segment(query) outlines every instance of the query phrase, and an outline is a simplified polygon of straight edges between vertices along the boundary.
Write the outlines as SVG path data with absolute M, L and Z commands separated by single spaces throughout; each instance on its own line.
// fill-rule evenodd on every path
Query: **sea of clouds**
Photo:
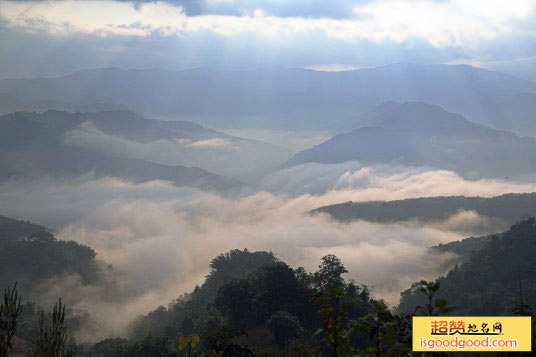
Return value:
M 309 164 L 278 171 L 264 178 L 257 189 L 230 196 L 188 188 L 178 188 L 167 182 L 157 181 L 135 184 L 116 178 L 95 179 L 90 175 L 68 180 L 8 181 L 0 185 L 0 198 L 3 208 L 2 214 L 39 223 L 54 229 L 59 239 L 76 241 L 94 248 L 99 260 L 113 265 L 114 292 L 109 285 L 84 285 L 74 276 L 47 282 L 40 287 L 45 305 L 60 296 L 73 308 L 89 312 L 98 327 L 90 338 L 124 334 L 129 323 L 139 315 L 166 304 L 204 281 L 210 259 L 233 248 L 273 251 L 277 257 L 294 267 L 302 266 L 311 271 L 315 270 L 322 256 L 330 253 L 339 256 L 349 271 L 346 278 L 369 286 L 373 295 L 385 299 L 392 307 L 397 304 L 400 292 L 419 279 L 432 279 L 445 272 L 445 263 L 453 258 L 451 254 L 432 253 L 428 247 L 473 235 L 497 232 L 502 225 L 474 212 L 460 212 L 443 221 L 424 223 L 417 220 L 382 224 L 364 221 L 345 223 L 336 222 L 326 215 L 309 215 L 309 211 L 320 206 L 348 201 L 388 200 L 428 196 L 460 195 L 489 197 L 508 192 L 536 192 L 536 184 L 498 180 L 468 181 L 451 172 L 431 169 L 383 166 L 364 167 L 355 162 L 336 165 Z

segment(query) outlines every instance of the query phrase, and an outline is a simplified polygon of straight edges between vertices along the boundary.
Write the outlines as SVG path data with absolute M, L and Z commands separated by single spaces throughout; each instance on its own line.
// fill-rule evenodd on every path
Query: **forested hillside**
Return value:
M 409 324 L 407 318 L 393 315 L 382 301 L 371 299 L 367 287 L 343 279 L 342 275 L 347 272 L 341 261 L 333 254 L 323 257 L 317 271 L 309 273 L 302 268 L 294 269 L 278 259 L 271 252 L 240 250 L 232 250 L 213 259 L 210 264 L 210 271 L 203 285 L 171 302 L 167 308 L 162 306 L 148 314 L 140 317 L 132 327 L 129 338 L 109 338 L 94 344 L 77 344 L 72 338 L 81 320 L 87 317 L 68 314 L 63 327 L 70 338 L 61 343 L 60 348 L 76 348 L 76 355 L 96 357 L 129 356 L 178 356 L 195 355 L 239 356 L 270 355 L 278 356 L 289 355 L 296 356 L 331 355 L 348 356 L 363 350 L 388 356 L 398 356 L 401 351 L 409 351 Z M 42 335 L 38 327 L 40 308 L 33 304 L 22 305 L 22 314 L 18 313 L 18 330 L 14 337 L 18 351 L 31 350 L 43 344 Z M 187 342 L 176 347 L 178 340 Z M 45 322 L 50 321 L 51 315 L 47 315 Z M 375 319 L 381 316 L 381 322 Z
M 535 324 L 532 346 L 536 346 L 536 195 L 536 0 L 503 1 L 421 0 L 112 0 L 84 1 L 0 0 L 0 215 L 0 231 L 0 357 L 428 357 L 440 341 L 422 336 L 423 353 L 412 351 L 412 321 L 415 316 L 430 316 L 433 328 L 443 315 L 456 324 L 449 332 L 457 342 L 450 348 L 485 348 L 486 343 L 461 341 L 464 334 L 473 335 L 474 322 L 462 333 L 462 322 L 451 319 L 455 315 L 531 315 Z M 520 335 L 516 342 L 504 335 L 504 347 L 526 349 Z
M 314 213 L 327 213 L 334 219 L 341 221 L 349 221 L 361 219 L 376 222 L 391 222 L 406 221 L 414 219 L 424 222 L 445 219 L 461 210 L 477 212 L 481 216 L 496 218 L 509 226 L 523 218 L 536 215 L 536 193 L 530 193 L 516 194 L 512 193 L 490 198 L 457 196 L 443 197 L 427 197 L 390 201 L 350 202 L 321 207 L 310 212 Z
M 70 338 L 61 348 L 76 348 L 76 355 L 92 357 L 133 356 L 173 356 L 196 355 L 247 356 L 261 355 L 290 356 L 332 355 L 349 356 L 359 353 L 364 356 L 394 356 L 409 355 L 411 348 L 411 315 L 444 314 L 469 315 L 527 315 L 536 303 L 536 287 L 534 276 L 536 261 L 536 220 L 531 218 L 515 224 L 507 232 L 490 237 L 480 250 L 471 253 L 468 261 L 435 282 L 419 282 L 403 293 L 400 305 L 393 313 L 383 301 L 372 298 L 367 287 L 344 279 L 346 268 L 335 255 L 327 255 L 322 258 L 317 271 L 309 272 L 302 268 L 292 268 L 269 252 L 262 251 L 234 250 L 216 257 L 210 263 L 210 271 L 202 285 L 172 301 L 167 307 L 162 306 L 138 319 L 131 325 L 128 338 L 111 337 L 94 344 L 80 344 Z M 19 317 L 19 328 L 14 340 L 20 350 L 28 350 L 40 345 L 38 324 L 41 309 L 37 305 L 29 303 L 21 307 L 23 312 Z M 80 326 L 90 316 L 78 316 L 68 311 L 64 326 L 71 338 Z M 20 242 L 58 245 L 49 233 L 39 233 Z M 53 269 L 54 264 L 48 261 L 42 268 Z M 81 250 L 91 257 L 91 251 L 81 246 Z M 77 266 L 72 262 L 63 260 L 65 266 Z M 50 321 L 53 316 L 47 314 L 44 321 Z
M 522 299 L 524 304 L 536 308 L 536 219 L 530 218 L 515 224 L 506 232 L 491 236 L 481 249 L 470 252 L 467 260 L 464 264 L 457 266 L 446 275 L 438 280 L 441 286 L 438 296 L 443 298 L 456 307 L 455 315 L 511 315 L 514 308 L 519 307 Z M 409 313 L 413 311 L 415 306 L 423 303 L 422 296 L 419 291 L 419 284 L 415 283 L 412 287 L 401 294 L 400 311 Z
M 26 238 L 35 233 L 39 231 L 49 231 L 48 229 L 42 226 L 26 221 L 18 220 L 4 216 L 0 216 L 0 242 L 10 241 L 14 241 Z
M 33 296 L 34 290 L 49 279 L 55 279 L 60 280 L 66 276 L 73 275 L 81 279 L 82 283 L 87 284 L 96 282 L 102 275 L 101 267 L 96 259 L 96 254 L 92 248 L 70 241 L 57 240 L 55 236 L 43 227 L 38 225 L 1 216 L 0 221 L 0 286 L 4 287 L 18 282 L 19 291 L 27 296 Z
M 307 273 L 303 268 L 293 269 L 269 252 L 250 252 L 246 250 L 232 250 L 213 259 L 210 264 L 211 271 L 207 276 L 204 284 L 171 304 L 168 308 L 161 307 L 144 317 L 140 318 L 133 327 L 133 336 L 138 339 L 149 335 L 173 341 L 176 335 L 200 334 L 204 349 L 227 348 L 217 339 L 222 339 L 230 344 L 243 344 L 256 353 L 266 353 L 288 348 L 301 355 L 313 350 L 323 349 L 320 338 L 311 345 L 310 339 L 322 324 L 322 315 L 317 312 L 321 307 L 320 293 L 330 293 L 330 288 L 337 288 L 344 297 L 344 302 L 348 304 L 347 318 L 356 319 L 366 315 L 371 301 L 366 287 L 344 282 L 341 276 L 345 269 L 341 262 L 334 256 L 325 257 L 316 273 Z M 353 341 L 362 346 L 368 340 L 363 336 L 355 335 Z

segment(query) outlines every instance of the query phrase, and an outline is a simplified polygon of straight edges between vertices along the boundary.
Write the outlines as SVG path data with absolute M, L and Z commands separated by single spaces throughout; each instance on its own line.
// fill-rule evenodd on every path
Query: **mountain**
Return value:
M 448 112 L 439 107 L 419 102 L 410 102 L 402 104 L 390 102 L 378 107 L 366 117 L 369 125 L 334 137 L 316 146 L 298 153 L 286 163 L 286 167 L 311 162 L 327 164 L 346 162 L 354 160 L 369 164 L 398 164 L 408 166 L 427 166 L 440 169 L 451 170 L 469 178 L 488 177 L 500 177 L 527 174 L 536 172 L 536 164 L 533 159 L 536 155 L 536 140 L 528 137 L 520 137 L 508 132 L 495 130 L 485 126 L 471 122 L 459 115 Z
M 471 237 L 462 239 L 457 241 L 453 241 L 445 244 L 440 243 L 439 245 L 431 247 L 431 249 L 436 250 L 441 253 L 447 252 L 451 252 L 457 255 L 451 260 L 457 263 L 462 262 L 466 262 L 470 257 L 473 253 L 481 250 L 485 248 L 489 242 L 493 239 L 494 235 L 486 235 L 488 236 Z
M 106 121 L 113 121 L 118 117 L 128 117 L 139 118 L 134 113 L 125 112 L 85 113 L 87 114 L 53 111 L 48 111 L 42 114 L 20 112 L 0 117 L 0 179 L 5 180 L 14 177 L 39 177 L 45 175 L 56 177 L 72 177 L 90 173 L 98 177 L 112 176 L 128 179 L 134 182 L 142 182 L 159 179 L 169 181 L 178 186 L 187 186 L 212 190 L 226 190 L 244 187 L 241 182 L 205 171 L 199 168 L 176 165 L 167 165 L 134 158 L 121 157 L 114 154 L 66 143 L 66 136 L 82 124 L 91 121 L 111 132 L 121 125 L 106 123 Z M 136 128 L 123 134 L 129 136 L 136 135 Z
M 355 128 L 359 126 L 359 114 L 386 101 L 422 101 L 441 106 L 448 110 L 465 116 L 471 120 L 505 129 L 516 129 L 518 117 L 505 109 L 520 94 L 536 94 L 536 84 L 505 74 L 463 65 L 428 65 L 403 63 L 343 72 L 322 72 L 300 69 L 271 68 L 245 71 L 215 70 L 202 68 L 173 72 L 156 69 L 146 70 L 124 70 L 113 68 L 80 71 L 63 77 L 0 81 L 0 92 L 13 97 L 44 102 L 49 101 L 82 105 L 109 103 L 125 106 L 137 112 L 150 116 L 195 121 L 217 127 L 236 127 L 310 128 L 336 131 L 352 122 Z M 534 106 L 529 102 L 518 110 L 534 114 Z M 531 124 L 529 133 L 536 134 L 536 124 Z M 0 109 L 5 114 L 7 109 Z
M 147 119 L 130 111 L 108 111 L 82 114 L 77 114 L 79 124 L 74 128 L 69 129 L 64 136 L 64 143 L 70 145 L 130 159 L 140 159 L 166 165 L 195 166 L 217 174 L 253 183 L 261 176 L 291 157 L 292 152 L 285 148 L 260 141 L 233 136 L 186 121 L 172 121 Z
M 131 327 L 131 339 L 139 341 L 149 335 L 168 341 L 176 341 L 176 336 L 199 333 L 202 341 L 207 341 L 203 347 L 209 355 L 240 356 L 267 355 L 285 355 L 284 351 L 293 351 L 285 354 L 297 356 L 316 355 L 331 355 L 313 337 L 323 322 L 320 301 L 329 288 L 338 289 L 344 293 L 342 300 L 345 305 L 344 316 L 339 319 L 356 319 L 364 316 L 369 310 L 371 301 L 367 287 L 353 282 L 346 282 L 340 275 L 344 267 L 338 258 L 332 255 L 323 258 L 318 272 L 309 273 L 303 268 L 294 269 L 274 256 L 272 252 L 233 249 L 229 252 L 219 255 L 210 262 L 210 270 L 204 283 L 170 303 L 167 308 L 162 306 L 139 318 Z M 357 331 L 348 336 L 354 344 L 361 347 L 371 344 L 366 334 Z M 239 353 L 238 345 L 228 348 L 229 344 L 235 344 L 239 341 L 252 349 L 252 353 Z M 333 268 L 328 271 L 323 268 Z
M 445 299 L 457 309 L 452 313 L 457 316 L 475 316 L 512 315 L 514 309 L 519 307 L 521 295 L 525 305 L 536 306 L 536 283 L 534 272 L 536 265 L 536 222 L 533 217 L 515 224 L 506 232 L 496 235 L 490 236 L 483 248 L 472 252 L 466 262 L 450 271 L 447 275 L 438 279 L 440 287 L 436 297 Z M 415 306 L 423 302 L 422 295 L 418 290 L 418 283 L 402 293 L 399 311 L 411 313 Z
M 121 137 L 133 141 L 144 143 L 148 143 L 156 140 L 165 139 L 169 140 L 184 139 L 193 141 L 220 138 L 231 140 L 238 140 L 238 139 L 220 132 L 206 128 L 190 122 L 184 121 L 175 121 L 153 120 L 147 119 L 130 111 L 119 110 L 112 112 L 108 111 L 92 113 L 85 113 L 79 114 L 80 122 L 91 122 L 100 131 L 107 134 Z
M 534 130 L 535 126 L 536 100 L 536 93 L 521 93 L 500 101 L 489 116 L 491 125 L 500 129 L 507 130 L 524 135 L 536 136 Z
M 507 194 L 491 198 L 455 196 L 445 197 L 428 197 L 389 201 L 349 202 L 321 207 L 311 211 L 312 214 L 327 213 L 335 220 L 346 222 L 359 219 L 376 222 L 396 222 L 414 220 L 425 222 L 444 220 L 461 211 L 473 211 L 482 216 L 497 219 L 509 226 L 525 217 L 536 216 L 536 193 L 525 193 L 521 194 Z
M 100 279 L 103 273 L 96 259 L 96 253 L 90 248 L 72 241 L 64 241 L 58 240 L 42 226 L 6 217 L 0 215 L 0 260 L 1 264 L 0 279 L 0 286 L 4 287 L 18 283 L 19 290 L 29 297 L 33 294 L 39 294 L 39 284 L 46 284 L 49 279 L 61 279 L 68 275 L 76 275 L 85 284 L 93 283 Z
M 18 240 L 26 238 L 37 232 L 42 231 L 48 231 L 50 230 L 42 226 L 26 221 L 18 220 L 4 216 L 0 215 L 0 241 L 9 240 Z
M 79 104 L 72 104 L 55 100 L 46 100 L 21 95 L 17 96 L 10 94 L 0 92 L 0 114 L 4 114 L 21 111 L 35 111 L 42 112 L 53 109 L 56 110 L 62 110 L 74 112 L 91 112 L 117 110 L 129 110 L 125 106 L 103 103 Z

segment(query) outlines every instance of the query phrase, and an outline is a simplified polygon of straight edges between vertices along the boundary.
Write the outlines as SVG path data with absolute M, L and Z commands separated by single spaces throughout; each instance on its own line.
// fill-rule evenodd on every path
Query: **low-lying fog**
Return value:
M 113 265 L 123 276 L 117 290 L 126 297 L 119 302 L 103 292 L 104 287 L 82 285 L 74 278 L 51 282 L 41 288 L 48 291 L 51 301 L 61 295 L 71 307 L 88 310 L 105 328 L 98 329 L 101 335 L 122 334 L 128 323 L 137 316 L 169 302 L 203 282 L 211 258 L 230 249 L 269 250 L 294 267 L 302 266 L 309 270 L 315 270 L 322 256 L 329 253 L 338 255 L 349 270 L 346 277 L 369 286 L 374 296 L 381 297 L 392 305 L 396 305 L 400 292 L 419 279 L 431 279 L 445 272 L 444 262 L 450 255 L 432 255 L 427 247 L 473 235 L 486 234 L 504 229 L 499 223 L 472 212 L 461 212 L 444 221 L 424 224 L 417 221 L 385 224 L 358 221 L 346 224 L 333 221 L 326 215 L 310 216 L 307 212 L 320 206 L 346 201 L 389 200 L 415 197 L 448 195 L 493 196 L 509 192 L 536 192 L 536 184 L 495 180 L 467 181 L 451 172 L 419 168 L 381 166 L 363 167 L 356 162 L 337 165 L 322 165 L 314 164 L 282 170 L 264 178 L 258 191 L 231 197 L 187 188 L 177 188 L 163 181 L 134 184 L 114 178 L 97 179 L 87 176 L 67 181 L 42 180 L 29 182 L 9 181 L 0 185 L 0 197 L 4 210 L 2 214 L 39 223 L 54 229 L 59 239 L 76 241 L 91 246 L 98 254 L 98 259 Z

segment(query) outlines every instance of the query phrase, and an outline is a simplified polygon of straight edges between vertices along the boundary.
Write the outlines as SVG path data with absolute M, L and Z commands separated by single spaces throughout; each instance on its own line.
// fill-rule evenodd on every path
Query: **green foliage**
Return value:
M 358 329 L 366 332 L 371 339 L 372 344 L 359 352 L 359 356 L 404 356 L 411 355 L 411 323 L 408 316 L 399 316 L 392 314 L 382 300 L 371 300 L 370 309 L 368 314 L 352 323 Z
M 12 347 L 11 342 L 17 328 L 17 320 L 21 314 L 22 310 L 21 303 L 21 298 L 18 294 L 17 285 L 15 282 L 13 288 L 9 287 L 5 289 L 3 302 L 0 306 L 0 356 L 7 356 Z
M 327 348 L 326 353 L 333 356 L 346 356 L 353 355 L 363 342 L 354 332 L 355 320 L 365 315 L 369 308 L 369 301 L 368 290 L 364 287 L 358 287 L 352 282 L 346 283 L 341 275 L 347 272 L 340 259 L 333 255 L 328 255 L 322 258 L 318 271 L 313 274 L 313 285 L 315 289 L 314 302 L 319 308 L 318 312 L 322 322 L 322 328 L 317 331 L 315 335 L 321 336 Z
M 314 275 L 314 279 L 315 285 L 319 290 L 328 291 L 328 292 L 334 289 L 340 289 L 344 284 L 344 280 L 341 275 L 348 272 L 338 257 L 334 255 L 330 254 L 323 257 L 319 269 Z
M 322 334 L 324 342 L 328 348 L 328 353 L 332 356 L 350 356 L 354 354 L 355 350 L 350 341 L 350 336 L 352 329 L 350 326 L 349 311 L 353 303 L 346 301 L 344 291 L 338 289 L 334 287 L 329 291 L 323 291 L 316 296 L 316 301 L 320 306 L 319 312 L 322 317 L 323 323 L 323 328 L 317 331 L 317 334 Z
M 126 347 L 120 345 L 120 352 L 112 356 L 117 357 L 137 357 L 141 356 L 148 357 L 158 357 L 167 356 L 165 357 L 177 356 L 177 354 L 171 351 L 176 350 L 176 344 L 172 347 L 169 340 L 163 337 L 159 337 L 153 338 L 150 334 L 140 341 L 136 341 L 130 344 Z
M 282 262 L 277 263 L 259 268 L 251 279 L 254 293 L 253 302 L 254 310 L 253 312 L 256 325 L 262 325 L 271 317 L 279 311 L 284 311 L 297 318 L 300 322 L 306 326 L 310 326 L 315 323 L 314 316 L 314 310 L 310 303 L 313 294 L 306 282 L 300 280 L 296 272 L 286 264 Z
M 242 250 L 236 249 L 220 255 L 210 261 L 211 270 L 207 276 L 203 285 L 195 288 L 193 292 L 180 297 L 171 303 L 168 308 L 160 307 L 147 315 L 140 318 L 132 325 L 133 338 L 140 339 L 149 334 L 175 340 L 178 335 L 188 334 L 193 331 L 183 331 L 182 321 L 187 318 L 193 320 L 194 329 L 198 332 L 207 327 L 213 320 L 221 318 L 221 314 L 215 305 L 215 300 L 221 287 L 232 281 L 246 278 L 255 273 L 258 268 L 275 264 L 277 260 L 271 252 L 251 252 L 246 249 Z M 246 311 L 247 306 L 243 306 Z
M 259 252 L 250 252 L 246 249 L 243 250 L 235 249 L 218 256 L 211 260 L 209 266 L 211 270 L 207 276 L 204 284 L 204 288 L 215 292 L 224 284 L 234 279 L 239 279 L 248 277 L 252 272 L 261 267 L 276 263 L 277 260 L 272 252 L 257 251 Z
M 24 239 L 39 231 L 44 231 L 48 230 L 45 227 L 31 223 L 28 221 L 23 221 L 14 219 L 0 215 L 0 242 L 4 241 L 15 241 L 19 240 Z
M 199 336 L 197 335 L 191 335 L 189 336 L 179 336 L 179 344 L 178 346 L 179 350 L 182 350 L 186 347 L 195 348 L 199 342 Z
M 0 240 L 0 260 L 2 264 L 2 271 L 0 275 L 0 285 L 6 285 L 14 279 L 19 280 L 19 289 L 23 295 L 27 294 L 37 285 L 44 280 L 68 274 L 75 274 L 81 277 L 82 283 L 89 283 L 97 281 L 102 274 L 95 259 L 96 253 L 90 248 L 72 241 L 59 241 L 50 233 L 46 231 L 38 231 L 25 238 L 5 240 Z
M 230 328 L 234 330 L 240 330 L 249 327 L 252 322 L 254 293 L 250 281 L 246 279 L 242 279 L 229 282 L 220 288 L 214 301 L 214 305 L 222 315 L 226 318 Z
M 181 351 L 185 349 L 187 350 L 187 357 L 191 356 L 191 353 L 194 348 L 199 344 L 200 338 L 199 336 L 194 334 L 195 335 L 183 336 L 179 336 L 178 345 L 178 350 Z
M 435 296 L 439 299 L 447 300 L 456 307 L 456 314 L 463 315 L 511 315 L 512 306 L 519 305 L 519 290 L 518 281 L 523 280 L 523 303 L 530 306 L 536 306 L 536 282 L 534 278 L 536 271 L 536 219 L 530 218 L 515 224 L 507 231 L 501 234 L 491 236 L 489 240 L 482 249 L 471 253 L 467 261 L 451 270 L 445 277 L 440 277 L 437 282 L 442 286 Z M 412 313 L 417 305 L 427 305 L 427 299 L 422 295 L 420 283 L 415 283 L 411 288 L 401 294 L 400 311 L 407 313 Z M 443 305 L 436 308 L 444 308 Z
M 127 351 L 129 347 L 129 343 L 127 339 L 119 338 L 110 338 L 99 342 L 92 346 L 87 354 L 93 357 L 116 357 L 125 356 Z
M 239 332 L 231 333 L 227 330 L 223 328 L 217 329 L 208 329 L 203 332 L 202 340 L 204 341 L 204 350 L 207 356 L 232 357 L 249 357 L 254 356 L 253 350 L 237 341 L 240 339 L 249 336 L 244 332 Z
M 511 193 L 491 198 L 479 197 L 449 196 L 414 198 L 390 201 L 348 202 L 318 208 L 310 213 L 328 213 L 332 218 L 342 221 L 362 220 L 377 222 L 386 222 L 407 221 L 416 218 L 423 222 L 443 220 L 457 213 L 461 210 L 474 211 L 483 216 L 496 217 L 507 226 L 513 224 L 525 216 L 536 216 L 536 193 Z
M 324 256 L 317 272 L 308 274 L 303 268 L 293 269 L 286 264 L 277 260 L 272 253 L 234 250 L 216 257 L 210 264 L 211 270 L 202 286 L 196 287 L 192 293 L 179 298 L 167 308 L 160 307 L 139 320 L 134 325 L 134 339 L 139 340 L 138 336 L 149 333 L 160 338 L 174 340 L 179 336 L 201 335 L 195 353 L 237 354 L 286 352 L 307 355 L 312 351 L 325 349 L 313 335 L 328 317 L 319 311 L 324 307 L 345 313 L 333 320 L 339 325 L 349 326 L 349 321 L 364 316 L 368 310 L 368 290 L 364 287 L 345 282 L 342 276 L 346 271 L 340 260 L 332 255 Z M 347 344 L 365 345 L 367 339 L 364 335 L 346 333 Z M 335 288 L 342 292 L 340 297 L 330 295 Z M 338 334 L 343 331 L 338 326 Z M 339 350 L 344 350 L 341 344 Z
M 395 314 L 380 300 L 371 300 L 367 288 L 345 280 L 343 276 L 347 271 L 340 259 L 333 255 L 323 256 L 317 271 L 310 273 L 301 268 L 293 269 L 267 252 L 250 252 L 246 250 L 232 250 L 213 259 L 204 284 L 174 301 L 166 308 L 162 306 L 141 318 L 133 325 L 132 340 L 116 339 L 104 340 L 85 351 L 80 351 L 80 356 L 107 357 L 203 355 L 212 356 L 293 355 L 298 356 L 320 355 L 343 356 L 411 356 L 411 323 L 408 314 Z M 471 254 L 471 259 L 461 266 L 457 266 L 446 276 L 430 282 L 424 280 L 413 284 L 410 290 L 402 294 L 401 306 L 411 306 L 411 313 L 434 316 L 450 314 L 454 308 L 446 302 L 454 301 L 464 315 L 485 308 L 477 304 L 484 302 L 487 314 L 496 314 L 490 307 L 500 308 L 509 303 L 507 311 L 520 315 L 532 315 L 531 306 L 536 296 L 536 287 L 533 277 L 536 264 L 536 220 L 528 219 L 517 224 L 504 234 L 491 237 L 482 250 Z M 45 315 L 41 314 L 36 356 L 67 356 L 73 353 L 67 342 L 67 327 L 66 310 L 60 300 L 54 309 L 49 326 L 45 324 Z M 22 311 L 19 326 L 23 338 L 31 342 L 38 309 L 32 304 L 27 304 Z M 45 247 L 60 244 L 50 233 L 34 234 L 21 242 Z M 519 287 L 497 289 L 497 282 L 509 286 L 519 281 Z M 490 301 L 485 300 L 491 291 L 495 299 Z M 94 260 L 94 253 L 90 250 L 87 258 Z
M 292 315 L 285 311 L 278 311 L 267 320 L 267 324 L 270 329 L 275 337 L 275 341 L 280 348 L 287 346 L 290 341 L 299 337 L 304 333 L 304 329 L 302 327 L 298 318 Z
M 518 316 L 533 316 L 532 307 L 524 303 L 522 287 L 522 282 L 520 278 L 519 283 L 519 301 L 518 303 L 512 310 L 513 313 Z
M 418 305 L 415 310 L 416 314 L 419 314 L 427 316 L 442 316 L 447 315 L 456 309 L 452 306 L 448 305 L 446 300 L 438 298 L 434 298 L 440 287 L 440 281 L 428 282 L 422 279 L 419 283 L 419 291 L 425 295 L 427 300 L 425 307 Z

